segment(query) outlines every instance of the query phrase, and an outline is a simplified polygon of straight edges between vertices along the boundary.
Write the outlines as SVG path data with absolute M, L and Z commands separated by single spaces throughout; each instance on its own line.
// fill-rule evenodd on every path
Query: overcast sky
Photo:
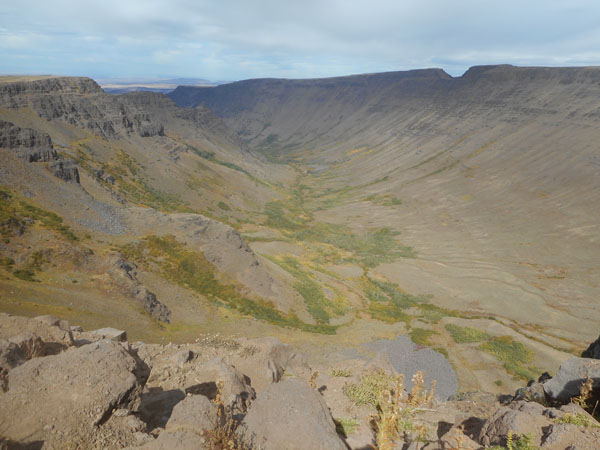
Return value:
M 95 77 L 193 77 L 214 80 L 232 80 L 260 77 L 306 78 L 440 66 L 452 75 L 460 75 L 471 65 L 505 63 L 520 65 L 600 65 L 600 0 L 368 0 L 100 0 L 1 0 L 0 5 L 0 73 L 78 75 Z

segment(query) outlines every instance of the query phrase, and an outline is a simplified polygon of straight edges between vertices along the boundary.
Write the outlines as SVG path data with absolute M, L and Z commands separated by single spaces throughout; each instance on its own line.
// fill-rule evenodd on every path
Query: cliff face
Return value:
M 0 107 L 14 109 L 29 107 L 46 120 L 60 120 L 89 130 L 108 139 L 115 139 L 119 136 L 136 134 L 142 137 L 159 136 L 164 135 L 164 128 L 162 124 L 153 121 L 149 115 L 140 108 L 128 103 L 125 99 L 111 96 L 103 91 L 95 81 L 87 78 L 52 78 L 28 81 L 11 81 L 0 83 Z
M 0 120 L 0 148 L 10 149 L 16 151 L 18 156 L 30 162 L 41 161 L 48 161 L 57 159 L 58 155 L 54 149 L 49 135 L 30 128 L 21 128 L 16 126 L 10 122 Z
M 453 78 L 440 69 L 430 69 L 322 79 L 298 80 L 265 79 L 244 81 L 212 87 L 179 87 L 168 95 L 180 106 L 193 107 L 203 104 L 221 117 L 248 142 L 257 148 L 298 147 L 308 144 L 330 144 L 353 138 L 365 142 L 381 144 L 394 140 L 393 132 L 415 117 L 428 115 L 430 119 L 419 124 L 422 130 L 437 134 L 434 122 L 450 119 L 473 120 L 484 118 L 489 121 L 530 120 L 542 115 L 556 121 L 566 119 L 599 120 L 600 109 L 595 101 L 600 93 L 600 68 L 532 68 L 501 65 L 472 67 L 461 77 Z M 368 129 L 377 129 L 376 136 L 370 136 Z

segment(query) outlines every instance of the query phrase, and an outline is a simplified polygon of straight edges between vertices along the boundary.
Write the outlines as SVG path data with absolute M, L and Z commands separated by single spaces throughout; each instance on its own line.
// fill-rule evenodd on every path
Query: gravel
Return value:
M 80 225 L 95 231 L 111 235 L 119 235 L 124 233 L 125 227 L 120 217 L 119 211 L 113 207 L 95 200 L 91 200 L 87 202 L 87 204 L 92 212 L 91 217 L 85 219 L 79 220 Z
M 404 374 L 405 378 L 405 386 L 409 391 L 412 387 L 411 377 L 419 370 L 423 373 L 428 388 L 432 380 L 436 380 L 437 384 L 435 390 L 436 397 L 440 400 L 445 401 L 458 390 L 458 381 L 456 373 L 449 362 L 444 355 L 429 348 L 418 347 L 406 336 L 399 336 L 394 340 L 380 340 L 365 344 L 366 348 L 380 352 L 386 353 L 392 366 L 400 373 Z

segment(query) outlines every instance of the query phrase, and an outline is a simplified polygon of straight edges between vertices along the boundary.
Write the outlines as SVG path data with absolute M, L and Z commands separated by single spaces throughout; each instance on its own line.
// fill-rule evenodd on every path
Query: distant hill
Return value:
M 203 79 L 191 78 L 155 79 L 142 79 L 120 78 L 105 78 L 103 79 L 98 79 L 99 84 L 107 93 L 114 94 L 121 94 L 129 92 L 135 92 L 142 91 L 160 93 L 167 93 L 173 90 L 178 86 L 199 86 L 206 87 L 217 86 L 223 82 L 215 82 Z

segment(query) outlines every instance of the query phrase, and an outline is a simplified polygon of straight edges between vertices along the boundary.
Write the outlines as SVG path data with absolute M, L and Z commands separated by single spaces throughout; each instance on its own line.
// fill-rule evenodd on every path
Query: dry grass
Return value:
M 397 440 L 402 439 L 406 442 L 426 442 L 427 429 L 425 425 L 415 420 L 416 413 L 425 406 L 431 406 L 435 389 L 435 381 L 433 381 L 430 391 L 426 389 L 423 374 L 419 371 L 412 377 L 413 387 L 405 400 L 404 397 L 404 380 L 402 375 L 398 376 L 394 387 L 383 390 L 377 405 L 377 414 L 372 417 L 372 423 L 376 436 L 377 450 L 390 450 L 394 448 Z
M 247 444 L 237 432 L 241 422 L 235 418 L 233 408 L 224 404 L 222 396 L 223 387 L 224 387 L 223 381 L 217 381 L 217 392 L 214 401 L 217 407 L 217 427 L 212 430 L 207 430 L 202 433 L 205 439 L 204 446 L 207 450 L 252 450 L 251 446 Z

